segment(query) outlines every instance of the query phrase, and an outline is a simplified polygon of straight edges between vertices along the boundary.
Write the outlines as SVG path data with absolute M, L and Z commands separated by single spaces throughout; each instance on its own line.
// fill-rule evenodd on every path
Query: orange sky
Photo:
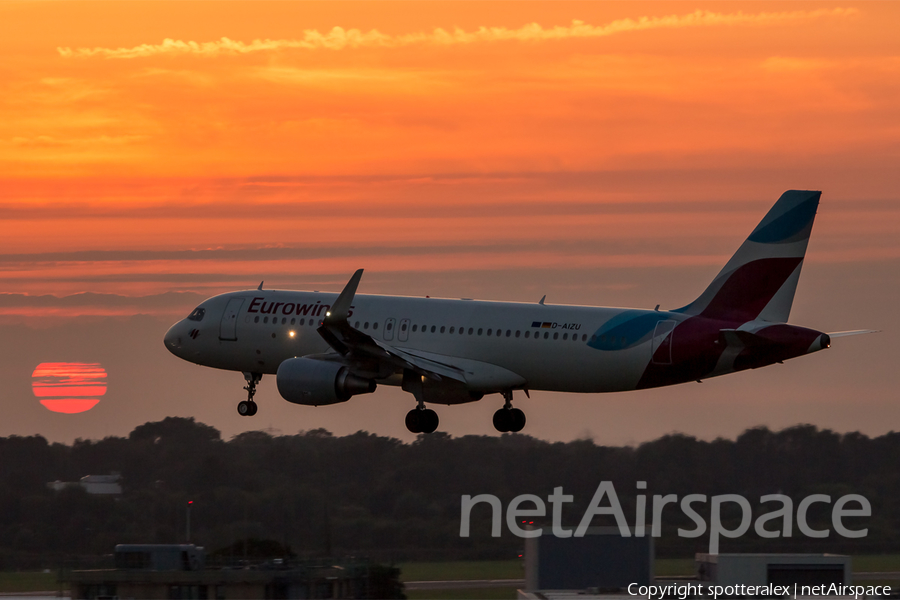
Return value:
M 900 86 L 900 63 L 893 34 L 900 10 L 896 4 L 787 4 L 499 3 L 494 6 L 477 3 L 80 3 L 3 3 L 4 37 L 3 96 L 0 112 L 0 174 L 4 177 L 89 177 L 101 189 L 105 178 L 126 176 L 199 177 L 465 173 L 623 169 L 652 163 L 657 167 L 743 167 L 748 160 L 759 166 L 818 164 L 840 151 L 881 153 L 895 148 L 898 132 L 893 102 Z
M 900 44 L 896 43 L 900 4 L 884 2 L 221 2 L 0 2 L 0 326 L 6 336 L 28 337 L 32 355 L 10 345 L 5 362 L 29 399 L 29 371 L 41 361 L 100 361 L 101 349 L 88 317 L 155 314 L 126 353 L 111 351 L 118 393 L 91 411 L 124 409 L 123 399 L 148 396 L 133 418 L 162 417 L 188 405 L 157 403 L 171 389 L 159 373 L 177 373 L 184 385 L 221 386 L 221 397 L 241 387 L 168 359 L 157 332 L 209 294 L 266 283 L 267 287 L 338 290 L 355 269 L 365 267 L 362 292 L 536 301 L 546 292 L 549 302 L 670 307 L 686 304 L 704 287 L 784 189 L 824 190 L 794 313 L 796 323 L 826 329 L 891 328 L 900 276 L 900 209 L 897 168 L 900 163 Z M 868 414 L 870 431 L 890 426 L 895 414 L 883 406 L 847 411 L 836 376 L 849 368 L 875 390 L 894 394 L 900 381 L 877 371 L 879 362 L 863 351 L 848 368 L 836 350 L 830 362 L 810 364 L 818 386 L 805 392 L 831 403 L 829 426 Z M 607 433 L 641 439 L 670 430 L 664 422 L 645 428 L 620 397 Z M 749 415 L 703 436 L 754 424 L 755 396 L 734 408 Z M 573 432 L 551 418 L 535 435 L 570 440 Z M 807 416 L 800 402 L 788 405 L 774 423 L 790 424 Z M 896 357 L 887 334 L 873 342 L 847 342 Z M 782 388 L 810 380 L 793 371 L 775 382 Z M 234 411 L 228 406 L 202 406 L 190 416 Z M 324 417 L 318 424 L 341 432 L 346 423 Z M 672 423 L 690 432 L 693 423 L 672 412 Z M 39 334 L 14 328 L 25 322 L 44 327 Z M 252 425 L 242 421 L 223 426 L 237 432 Z M 667 391 L 653 410 L 666 411 Z
M 1 283 L 7 292 L 30 294 L 93 291 L 137 295 L 177 290 L 228 289 L 229 281 L 164 280 L 162 273 L 259 275 L 290 285 L 292 273 L 344 274 L 375 253 L 368 268 L 393 271 L 609 265 L 713 265 L 721 261 L 760 212 L 788 187 L 819 188 L 846 218 L 836 219 L 831 259 L 897 257 L 889 240 L 900 232 L 895 193 L 900 116 L 900 55 L 895 39 L 898 3 L 720 3 L 160 2 L 58 3 L 4 2 L 0 4 L 0 212 Z M 270 247 L 359 249 L 331 259 L 193 260 L 188 256 L 84 261 L 62 257 L 42 261 L 41 253 Z M 536 238 L 547 244 L 584 240 L 584 248 L 522 252 L 521 244 Z M 621 242 L 615 249 L 590 245 L 599 234 Z M 413 257 L 391 251 L 397 247 L 417 246 Z M 723 202 L 741 208 L 740 218 L 723 210 Z M 695 243 L 703 235 L 723 246 Z M 457 247 L 434 253 L 428 247 Z

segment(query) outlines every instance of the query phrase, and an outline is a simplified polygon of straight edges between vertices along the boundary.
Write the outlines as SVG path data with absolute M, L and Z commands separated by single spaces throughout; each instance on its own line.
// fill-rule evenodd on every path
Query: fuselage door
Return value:
M 676 320 L 662 320 L 657 322 L 651 344 L 652 350 L 651 359 L 654 364 L 672 364 L 672 334 L 674 329 L 677 324 Z
M 410 321 L 409 319 L 403 319 L 400 323 L 398 334 L 398 341 L 405 342 L 408 340 Z
M 386 319 L 385 323 L 383 336 L 385 341 L 392 341 L 394 337 L 394 330 L 396 323 L 395 318 Z
M 244 301 L 244 298 L 230 298 L 223 314 L 220 326 L 219 340 L 236 341 L 237 339 L 236 333 L 237 319 L 240 310 Z

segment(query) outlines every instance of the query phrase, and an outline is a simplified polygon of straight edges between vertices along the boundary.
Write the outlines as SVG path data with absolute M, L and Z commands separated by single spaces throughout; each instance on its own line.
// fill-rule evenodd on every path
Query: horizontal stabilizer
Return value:
M 828 333 L 831 338 L 845 337 L 857 335 L 875 333 L 879 333 L 879 330 L 857 330 Z

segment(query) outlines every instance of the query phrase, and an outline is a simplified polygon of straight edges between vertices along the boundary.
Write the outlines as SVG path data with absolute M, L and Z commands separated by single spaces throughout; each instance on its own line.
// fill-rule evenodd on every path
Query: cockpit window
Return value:
M 205 315 L 205 308 L 198 307 L 187 317 L 189 320 L 196 321 L 201 321 Z

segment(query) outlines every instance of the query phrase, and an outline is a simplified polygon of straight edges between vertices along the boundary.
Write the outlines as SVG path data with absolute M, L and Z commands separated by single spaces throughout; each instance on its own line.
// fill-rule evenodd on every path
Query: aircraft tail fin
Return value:
M 787 322 L 820 197 L 821 191 L 788 190 L 783 194 L 707 288 L 694 302 L 674 311 L 724 320 L 747 321 L 758 319 L 774 322 Z

